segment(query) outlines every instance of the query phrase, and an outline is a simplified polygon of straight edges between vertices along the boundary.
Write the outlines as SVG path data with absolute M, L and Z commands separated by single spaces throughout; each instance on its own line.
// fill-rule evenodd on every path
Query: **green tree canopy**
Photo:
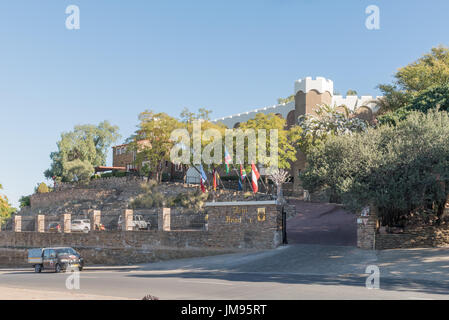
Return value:
M 290 128 L 286 128 L 286 120 L 272 113 L 267 115 L 262 113 L 257 113 L 254 119 L 251 119 L 246 122 L 241 124 L 239 128 L 244 131 L 248 129 L 253 129 L 256 134 L 257 141 L 259 141 L 259 129 L 266 133 L 266 149 L 268 154 L 271 147 L 270 130 L 273 129 L 278 131 L 278 162 L 277 166 L 282 169 L 286 169 L 290 168 L 292 162 L 296 161 L 296 155 L 297 151 L 295 147 L 300 138 L 301 129 L 297 126 L 293 126 Z M 242 159 L 248 168 L 250 164 L 247 159 L 248 141 L 246 137 L 245 142 L 245 160 Z M 258 143 L 256 147 L 257 157 L 257 163 L 265 163 L 264 159 L 259 157 L 259 146 Z M 271 164 L 267 164 L 268 167 Z
M 437 208 L 437 213 L 442 214 L 449 188 L 449 113 L 432 110 L 425 114 L 414 111 L 404 120 L 393 126 L 382 126 L 378 128 L 370 128 L 366 131 L 349 136 L 335 136 L 327 140 L 325 144 L 312 150 L 308 157 L 308 166 L 302 174 L 303 187 L 311 191 L 326 191 L 334 201 L 341 201 L 350 208 L 357 210 L 369 204 L 377 205 L 384 224 L 393 225 L 402 216 L 406 216 L 413 210 L 424 207 Z
M 431 48 L 431 52 L 426 54 L 414 62 L 398 70 L 395 74 L 393 84 L 382 84 L 377 87 L 383 92 L 384 97 L 379 101 L 380 109 L 379 113 L 384 113 L 404 107 L 410 103 L 419 93 L 432 87 L 449 83 L 449 48 L 442 46 Z
M 159 183 L 162 178 L 162 166 L 164 161 L 170 161 L 170 152 L 173 147 L 175 142 L 171 140 L 171 135 L 172 131 L 181 127 L 181 123 L 176 118 L 172 117 L 165 113 L 155 113 L 152 111 L 144 111 L 139 116 L 140 123 L 137 130 L 133 136 L 128 139 L 129 143 L 129 147 L 136 155 L 136 164 L 141 166 L 144 161 L 148 166 L 149 171 L 148 179 L 150 179 L 151 172 L 156 173 L 156 179 Z
M 50 157 L 52 161 L 51 168 L 45 171 L 45 177 L 49 178 L 56 177 L 56 179 L 63 181 L 86 180 L 93 172 L 95 166 L 105 165 L 108 150 L 112 144 L 119 138 L 118 127 L 112 125 L 107 121 L 103 121 L 98 126 L 92 125 L 81 125 L 75 126 L 73 131 L 61 133 L 61 138 L 57 143 L 58 151 L 50 153 Z
M 0 194 L 0 227 L 9 217 L 10 219 L 11 214 L 15 212 L 17 210 L 11 206 L 8 201 L 8 198 L 4 195 Z M 4 188 L 2 186 L 0 183 L 0 190 Z
M 364 120 L 354 117 L 354 113 L 344 106 L 343 108 L 324 104 L 316 107 L 315 110 L 316 115 L 311 114 L 303 115 L 298 118 L 299 125 L 301 129 L 301 135 L 297 145 L 301 151 L 307 154 L 314 148 L 324 143 L 329 137 L 341 135 L 349 135 L 355 132 L 360 132 L 367 129 L 368 125 Z

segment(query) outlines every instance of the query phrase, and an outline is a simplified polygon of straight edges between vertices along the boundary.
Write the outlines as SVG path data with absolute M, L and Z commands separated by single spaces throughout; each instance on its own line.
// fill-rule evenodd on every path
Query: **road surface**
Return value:
M 447 274 L 449 263 L 449 249 L 444 248 L 436 249 L 388 250 L 380 252 L 362 250 L 348 246 L 290 245 L 274 250 L 170 261 L 126 267 L 88 267 L 80 275 L 80 290 L 67 290 L 66 285 L 67 274 L 42 273 L 37 275 L 30 269 L 0 269 L 0 299 L 140 299 L 148 293 L 161 299 L 449 299 L 449 278 Z M 377 265 L 380 270 L 380 289 L 367 289 L 365 285 L 366 277 L 365 270 L 368 265 Z

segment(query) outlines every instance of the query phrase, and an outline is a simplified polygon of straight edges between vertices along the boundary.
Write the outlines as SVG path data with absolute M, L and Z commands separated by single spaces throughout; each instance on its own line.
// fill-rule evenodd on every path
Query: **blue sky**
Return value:
M 135 130 L 139 112 L 149 109 L 177 116 L 185 106 L 193 110 L 203 107 L 213 110 L 213 118 L 274 104 L 278 98 L 292 94 L 294 81 L 305 76 L 323 76 L 334 81 L 335 89 L 343 94 L 349 89 L 355 89 L 361 95 L 377 95 L 376 85 L 391 81 L 394 70 L 414 60 L 438 44 L 449 45 L 449 1 L 436 1 L 317 0 L 137 1 L 64 0 L 30 1 L 15 0 L 0 2 L 0 135 L 2 139 L 0 162 L 0 182 L 4 187 L 4 192 L 15 205 L 20 196 L 32 193 L 34 186 L 44 179 L 43 173 L 50 165 L 49 153 L 54 151 L 61 132 L 71 130 L 75 124 L 96 123 L 106 120 L 119 126 L 123 140 Z M 371 4 L 380 6 L 381 30 L 365 29 L 365 8 Z M 80 7 L 80 30 L 66 30 L 65 25 L 65 8 L 72 3 Z

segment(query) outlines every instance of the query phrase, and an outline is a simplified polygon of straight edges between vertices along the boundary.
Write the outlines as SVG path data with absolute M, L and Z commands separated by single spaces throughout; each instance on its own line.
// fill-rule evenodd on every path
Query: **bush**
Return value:
M 353 210 L 358 210 L 371 203 L 377 206 L 384 225 L 394 225 L 403 216 L 418 208 L 427 207 L 437 207 L 437 213 L 441 215 L 449 188 L 449 113 L 432 110 L 425 114 L 413 111 L 405 120 L 398 122 L 395 127 L 387 125 L 350 136 L 331 137 L 323 146 L 313 150 L 308 157 L 308 165 L 301 175 L 304 187 L 310 191 L 326 191 L 334 201 L 340 201 Z
M 204 203 L 208 198 L 208 194 L 204 193 L 203 193 L 199 190 L 198 190 L 194 192 L 187 192 L 178 194 L 176 197 L 173 197 L 168 200 L 167 205 L 171 207 L 181 207 L 193 209 L 197 210 L 201 210 L 204 204 Z
M 50 192 L 50 191 L 47 185 L 43 182 L 39 184 L 36 189 L 36 193 L 46 193 Z

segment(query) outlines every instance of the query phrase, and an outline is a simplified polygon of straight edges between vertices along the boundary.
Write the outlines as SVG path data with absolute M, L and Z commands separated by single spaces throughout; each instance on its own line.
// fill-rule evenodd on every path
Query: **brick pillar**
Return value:
M 21 232 L 22 230 L 22 216 L 18 215 L 17 214 L 14 218 L 14 231 L 17 232 Z
M 364 249 L 371 250 L 375 250 L 375 245 L 378 222 L 377 208 L 371 205 L 364 208 L 360 214 L 357 219 L 357 247 Z
M 133 210 L 131 209 L 126 209 L 124 213 L 124 217 L 123 221 L 124 225 L 122 226 L 122 230 L 128 231 L 132 231 L 133 229 Z
M 162 211 L 159 211 L 158 214 L 158 230 L 163 231 L 170 231 L 171 229 L 171 223 L 170 219 L 171 215 L 171 209 L 169 208 L 162 208 Z
M 41 232 L 41 233 L 45 232 L 45 215 L 42 215 L 40 214 L 36 216 L 35 229 L 36 232 Z
M 101 222 L 101 210 L 93 210 L 91 220 L 91 230 L 97 230 L 96 226 L 99 226 Z
M 63 232 L 66 233 L 70 233 L 71 231 L 71 214 L 63 214 Z

